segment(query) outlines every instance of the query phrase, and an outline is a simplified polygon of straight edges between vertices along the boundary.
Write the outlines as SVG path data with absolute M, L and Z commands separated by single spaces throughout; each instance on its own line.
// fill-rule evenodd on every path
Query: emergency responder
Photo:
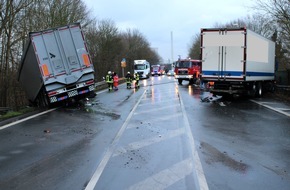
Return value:
M 139 74 L 136 72 L 134 77 L 136 82 L 135 83 L 135 88 L 139 88 Z
M 113 87 L 113 79 L 111 71 L 108 71 L 108 74 L 106 76 L 106 81 L 108 85 L 109 91 L 111 91 Z
M 118 76 L 116 72 L 114 72 L 113 75 L 113 87 L 115 91 L 118 90 L 118 80 L 119 80 Z
M 127 72 L 126 79 L 127 87 L 128 88 L 126 89 L 131 88 L 132 78 L 132 77 L 130 73 L 131 72 Z

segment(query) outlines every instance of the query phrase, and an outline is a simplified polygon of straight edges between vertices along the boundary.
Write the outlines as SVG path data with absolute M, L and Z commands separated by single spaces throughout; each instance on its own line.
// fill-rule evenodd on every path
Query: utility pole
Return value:
M 171 63 L 173 63 L 174 62 L 173 57 L 173 33 L 171 30 Z

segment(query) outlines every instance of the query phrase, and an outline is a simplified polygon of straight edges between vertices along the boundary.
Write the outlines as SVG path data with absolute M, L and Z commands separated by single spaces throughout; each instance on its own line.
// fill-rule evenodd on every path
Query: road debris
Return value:
M 46 133 L 50 133 L 51 131 L 48 129 L 46 129 L 42 132 Z

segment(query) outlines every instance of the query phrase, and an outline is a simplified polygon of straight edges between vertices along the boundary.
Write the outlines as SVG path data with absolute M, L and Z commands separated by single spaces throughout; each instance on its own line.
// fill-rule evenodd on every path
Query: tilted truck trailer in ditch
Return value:
M 24 50 L 19 71 L 18 79 L 26 93 L 30 102 L 38 106 L 45 107 L 60 102 L 73 99 L 77 100 L 93 94 L 94 86 L 94 69 L 92 65 L 81 27 L 79 23 L 73 24 L 37 32 L 33 32 L 29 33 L 28 42 Z
M 246 28 L 213 28 L 209 29 L 201 29 L 201 57 L 202 63 L 201 76 L 202 82 L 215 82 L 211 92 L 216 95 L 248 95 L 252 97 L 261 97 L 264 90 L 272 90 L 274 86 L 275 58 L 275 43 L 252 31 Z

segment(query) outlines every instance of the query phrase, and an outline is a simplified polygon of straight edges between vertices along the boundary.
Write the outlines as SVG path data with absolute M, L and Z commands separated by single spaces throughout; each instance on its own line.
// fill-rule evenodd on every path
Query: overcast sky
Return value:
M 186 58 L 190 46 L 195 35 L 200 33 L 200 29 L 203 28 L 213 27 L 216 23 L 223 24 L 249 15 L 252 11 L 249 7 L 254 4 L 252 0 L 84 0 L 91 11 L 92 15 L 98 19 L 110 19 L 115 22 L 117 28 L 121 31 L 126 31 L 126 29 L 138 29 L 148 41 L 151 47 L 155 49 L 165 62 L 171 61 L 172 54 L 171 51 L 171 31 L 173 35 L 173 59 L 176 60 L 179 54 L 182 58 Z

